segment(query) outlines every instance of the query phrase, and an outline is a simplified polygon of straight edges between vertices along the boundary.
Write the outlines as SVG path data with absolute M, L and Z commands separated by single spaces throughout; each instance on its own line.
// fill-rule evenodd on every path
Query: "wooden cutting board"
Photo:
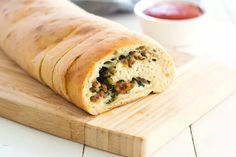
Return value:
M 78 142 L 97 148 L 125 156 L 135 157 L 148 156 L 183 130 L 211 109 L 229 96 L 236 88 L 236 72 L 219 64 L 214 63 L 182 53 L 171 53 L 176 63 L 177 69 L 177 74 L 175 82 L 167 91 L 158 95 L 154 94 L 125 106 L 116 109 L 96 117 L 89 115 L 66 101 L 51 90 L 30 77 L 4 55 L 0 51 L 0 116 L 46 132 L 63 138 Z

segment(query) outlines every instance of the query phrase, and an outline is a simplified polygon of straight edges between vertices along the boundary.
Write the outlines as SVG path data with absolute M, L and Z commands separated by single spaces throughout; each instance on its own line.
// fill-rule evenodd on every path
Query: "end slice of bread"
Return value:
M 106 57 L 98 63 L 84 87 L 83 96 L 85 103 L 89 105 L 87 109 L 88 109 L 91 114 L 96 115 L 100 113 L 104 112 L 116 107 L 123 105 L 142 97 L 146 96 L 151 93 L 159 93 L 163 91 L 172 83 L 174 79 L 175 67 L 173 62 L 169 55 L 161 48 L 159 48 L 137 44 L 122 48 L 112 53 L 112 55 Z

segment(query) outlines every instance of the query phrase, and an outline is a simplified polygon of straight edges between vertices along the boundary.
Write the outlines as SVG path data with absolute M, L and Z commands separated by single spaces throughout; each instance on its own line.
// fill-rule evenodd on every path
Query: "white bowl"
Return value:
M 171 47 L 178 46 L 186 46 L 193 45 L 198 39 L 201 27 L 204 23 L 205 11 L 203 8 L 198 5 L 203 11 L 203 13 L 201 16 L 189 19 L 179 20 L 174 20 L 162 19 L 149 16 L 143 13 L 144 10 L 152 6 L 158 2 L 162 2 L 164 0 L 141 0 L 135 5 L 134 10 L 135 14 L 139 17 L 143 31 L 146 34 L 153 38 L 159 42 L 163 45 Z M 175 1 L 177 0 L 173 0 L 171 1 Z

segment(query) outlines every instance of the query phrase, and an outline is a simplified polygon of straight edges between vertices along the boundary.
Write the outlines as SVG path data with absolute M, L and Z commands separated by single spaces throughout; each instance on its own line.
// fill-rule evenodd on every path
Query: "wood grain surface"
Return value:
M 30 77 L 11 61 L 0 51 L 0 115 L 6 118 L 60 137 L 79 142 L 97 148 L 125 156 L 132 156 L 136 157 L 143 156 L 147 156 L 151 154 L 203 115 L 230 95 L 236 89 L 236 72 L 231 69 L 215 63 L 181 53 L 171 53 L 176 63 L 177 69 L 177 74 L 175 82 L 167 91 L 158 95 L 154 94 L 132 103 L 96 117 L 89 115 L 66 101 L 51 90 Z

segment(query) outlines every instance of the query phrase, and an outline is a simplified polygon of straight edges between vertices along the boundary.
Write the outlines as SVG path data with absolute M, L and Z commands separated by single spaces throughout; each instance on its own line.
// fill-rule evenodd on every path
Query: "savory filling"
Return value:
M 137 62 L 148 60 L 148 62 L 156 62 L 157 60 L 153 55 L 152 57 L 150 52 L 149 54 L 147 50 L 144 46 L 140 46 L 133 51 L 130 51 L 127 55 L 123 55 L 123 54 L 113 58 L 105 62 L 99 71 L 99 76 L 93 81 L 91 86 L 89 90 L 93 94 L 89 97 L 91 102 L 96 102 L 100 100 L 101 99 L 106 99 L 106 104 L 109 104 L 116 100 L 117 96 L 121 94 L 127 94 L 136 86 L 140 88 L 142 88 L 150 84 L 151 82 L 150 80 L 137 76 L 130 79 L 125 79 L 127 80 L 121 79 L 119 77 L 119 80 L 115 79 L 115 77 L 117 73 L 117 68 L 118 64 L 120 64 L 125 68 L 132 68 L 133 65 Z

